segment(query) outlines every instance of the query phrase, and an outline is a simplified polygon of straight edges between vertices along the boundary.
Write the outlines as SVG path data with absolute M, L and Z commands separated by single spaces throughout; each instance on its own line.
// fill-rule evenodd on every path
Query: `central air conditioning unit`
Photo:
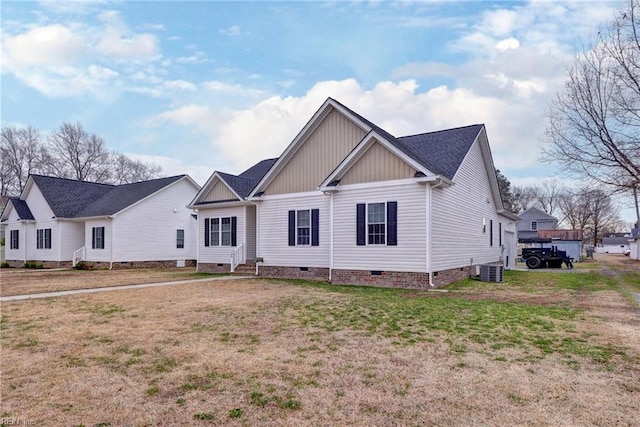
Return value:
M 502 265 L 492 264 L 488 264 L 484 265 L 480 265 L 480 280 L 484 282 L 503 282 L 504 267 Z

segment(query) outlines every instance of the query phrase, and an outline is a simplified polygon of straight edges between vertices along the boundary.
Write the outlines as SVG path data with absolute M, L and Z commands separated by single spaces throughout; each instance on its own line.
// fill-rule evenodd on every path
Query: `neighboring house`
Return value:
M 0 245 L 0 263 L 5 261 L 5 228 L 4 224 L 0 222 L 0 242 L 4 243 Z M 1 195 L 0 198 L 0 216 L 2 213 L 9 200 L 9 196 Z
M 597 253 L 603 253 L 622 254 L 626 250 L 630 250 L 630 241 L 632 238 L 631 234 L 619 233 L 606 236 L 602 238 L 602 243 L 595 248 Z
M 199 246 L 198 269 L 202 271 L 226 271 L 238 264 L 253 267 L 254 252 L 259 274 L 264 276 L 312 278 L 336 283 L 425 288 L 441 285 L 475 274 L 479 264 L 502 262 L 511 265 L 516 257 L 516 216 L 503 209 L 484 124 L 397 138 L 329 97 L 278 159 L 266 160 L 237 176 L 215 172 L 190 205 L 199 212 Z
M 558 226 L 558 219 L 535 207 L 531 207 L 517 216 L 520 218 L 517 223 L 518 240 L 529 239 L 534 239 L 538 237 L 538 231 L 549 230 L 555 230 Z
M 13 266 L 21 266 L 26 262 L 42 263 L 46 267 L 67 267 L 78 261 L 115 268 L 128 266 L 181 265 L 194 261 L 197 257 L 197 219 L 186 206 L 200 188 L 189 176 L 184 175 L 122 185 L 99 184 L 37 175 L 30 175 L 20 198 L 11 198 L 1 218 L 6 230 L 6 259 Z
M 570 230 L 558 229 L 556 230 L 542 230 L 538 231 L 538 238 L 550 240 L 550 242 L 540 243 L 538 247 L 549 248 L 554 246 L 559 250 L 566 251 L 568 256 L 572 258 L 576 262 L 582 261 L 583 247 L 583 230 Z

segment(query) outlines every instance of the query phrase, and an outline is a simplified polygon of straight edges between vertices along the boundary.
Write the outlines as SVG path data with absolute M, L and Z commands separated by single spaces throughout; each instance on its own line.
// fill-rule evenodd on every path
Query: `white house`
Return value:
M 198 267 L 200 271 L 224 271 L 244 265 L 252 268 L 256 259 L 258 275 L 280 277 L 304 277 L 335 282 L 423 288 L 434 287 L 475 274 L 479 264 L 502 262 L 509 267 L 516 259 L 516 216 L 503 209 L 485 127 L 476 125 L 397 138 L 329 97 L 279 158 L 264 161 L 237 176 L 216 171 L 189 206 L 199 213 L 199 244 Z
M 36 175 L 30 175 L 20 198 L 11 198 L 1 217 L 6 230 L 6 261 L 13 266 L 21 266 L 27 262 L 41 263 L 46 267 L 68 267 L 78 261 L 113 268 L 134 266 L 177 265 L 193 264 L 197 257 L 197 218 L 186 206 L 200 188 L 189 176 L 183 175 L 122 185 L 109 185 Z

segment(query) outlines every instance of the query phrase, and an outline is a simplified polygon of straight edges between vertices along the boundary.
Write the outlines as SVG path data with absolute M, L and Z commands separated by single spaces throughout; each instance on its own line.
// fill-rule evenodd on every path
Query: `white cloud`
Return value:
M 519 48 L 520 44 L 518 40 L 512 37 L 509 38 L 501 40 L 496 44 L 495 48 L 500 51 L 503 51 L 511 49 L 515 49 Z
M 74 63 L 81 59 L 87 49 L 87 45 L 83 37 L 73 32 L 70 28 L 58 24 L 46 26 L 36 27 L 24 33 L 13 36 L 5 35 L 2 44 L 3 60 L 12 70 L 18 67 L 47 65 L 56 66 Z
M 173 80 L 171 81 L 167 81 L 163 82 L 163 86 L 168 89 L 183 91 L 194 91 L 198 89 L 193 83 L 182 80 Z
M 353 79 L 338 81 L 326 81 L 317 83 L 306 93 L 298 97 L 271 96 L 246 108 L 231 111 L 193 104 L 162 113 L 154 118 L 155 123 L 172 124 L 190 128 L 197 128 L 209 141 L 216 156 L 211 171 L 218 166 L 229 172 L 238 172 L 265 158 L 279 156 L 327 97 L 333 97 L 358 113 L 395 135 L 400 136 L 439 130 L 478 123 L 486 124 L 497 167 L 504 169 L 533 167 L 537 160 L 541 118 L 531 114 L 530 106 L 525 102 L 515 105 L 507 100 L 491 96 L 484 96 L 467 89 L 451 89 L 443 85 L 420 93 L 416 81 L 381 82 L 371 89 L 367 89 Z

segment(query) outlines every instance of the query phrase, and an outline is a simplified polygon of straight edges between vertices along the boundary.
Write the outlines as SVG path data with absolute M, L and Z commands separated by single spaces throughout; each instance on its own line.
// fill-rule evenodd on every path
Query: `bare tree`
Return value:
M 514 212 L 521 213 L 525 211 L 531 207 L 535 205 L 538 196 L 536 187 L 530 186 L 513 186 L 512 192 L 513 196 Z
M 582 178 L 604 184 L 617 190 L 622 189 L 628 193 L 640 184 L 640 39 L 638 34 L 640 14 L 640 0 L 628 0 L 625 7 L 618 13 L 609 29 L 600 33 L 595 44 L 576 56 L 574 65 L 568 70 L 568 76 L 564 91 L 558 94 L 550 109 L 546 132 L 547 145 L 544 149 L 545 158 L 559 163 L 568 171 Z
M 39 131 L 32 127 L 20 128 L 13 126 L 8 126 L 1 129 L 0 154 L 2 158 L 0 175 L 2 190 L 2 194 L 8 194 L 19 195 L 23 189 L 30 173 L 34 173 L 41 172 L 42 159 L 45 154 L 45 149 L 42 144 Z
M 536 194 L 537 192 L 536 200 L 538 205 L 547 213 L 551 215 L 555 215 L 558 208 L 559 200 L 561 195 L 565 189 L 560 180 L 555 178 L 545 180 L 538 186 L 536 186 Z
M 121 184 L 137 182 L 157 178 L 161 175 L 161 168 L 159 165 L 151 163 L 147 163 L 132 159 L 123 154 L 113 153 L 112 156 L 112 182 L 116 184 Z
M 51 152 L 59 160 L 54 163 L 58 176 L 71 178 L 82 181 L 109 182 L 109 166 L 110 154 L 102 138 L 94 134 L 89 134 L 78 121 L 74 124 L 64 122 L 58 130 L 50 135 L 48 140 Z
M 600 241 L 604 233 L 614 232 L 624 228 L 618 216 L 618 211 L 617 207 L 613 202 L 612 196 L 607 192 L 601 189 L 582 188 L 575 190 L 568 190 L 564 192 L 560 198 L 559 207 L 564 215 L 567 222 L 573 229 L 582 229 L 584 232 L 584 240 L 594 245 Z

